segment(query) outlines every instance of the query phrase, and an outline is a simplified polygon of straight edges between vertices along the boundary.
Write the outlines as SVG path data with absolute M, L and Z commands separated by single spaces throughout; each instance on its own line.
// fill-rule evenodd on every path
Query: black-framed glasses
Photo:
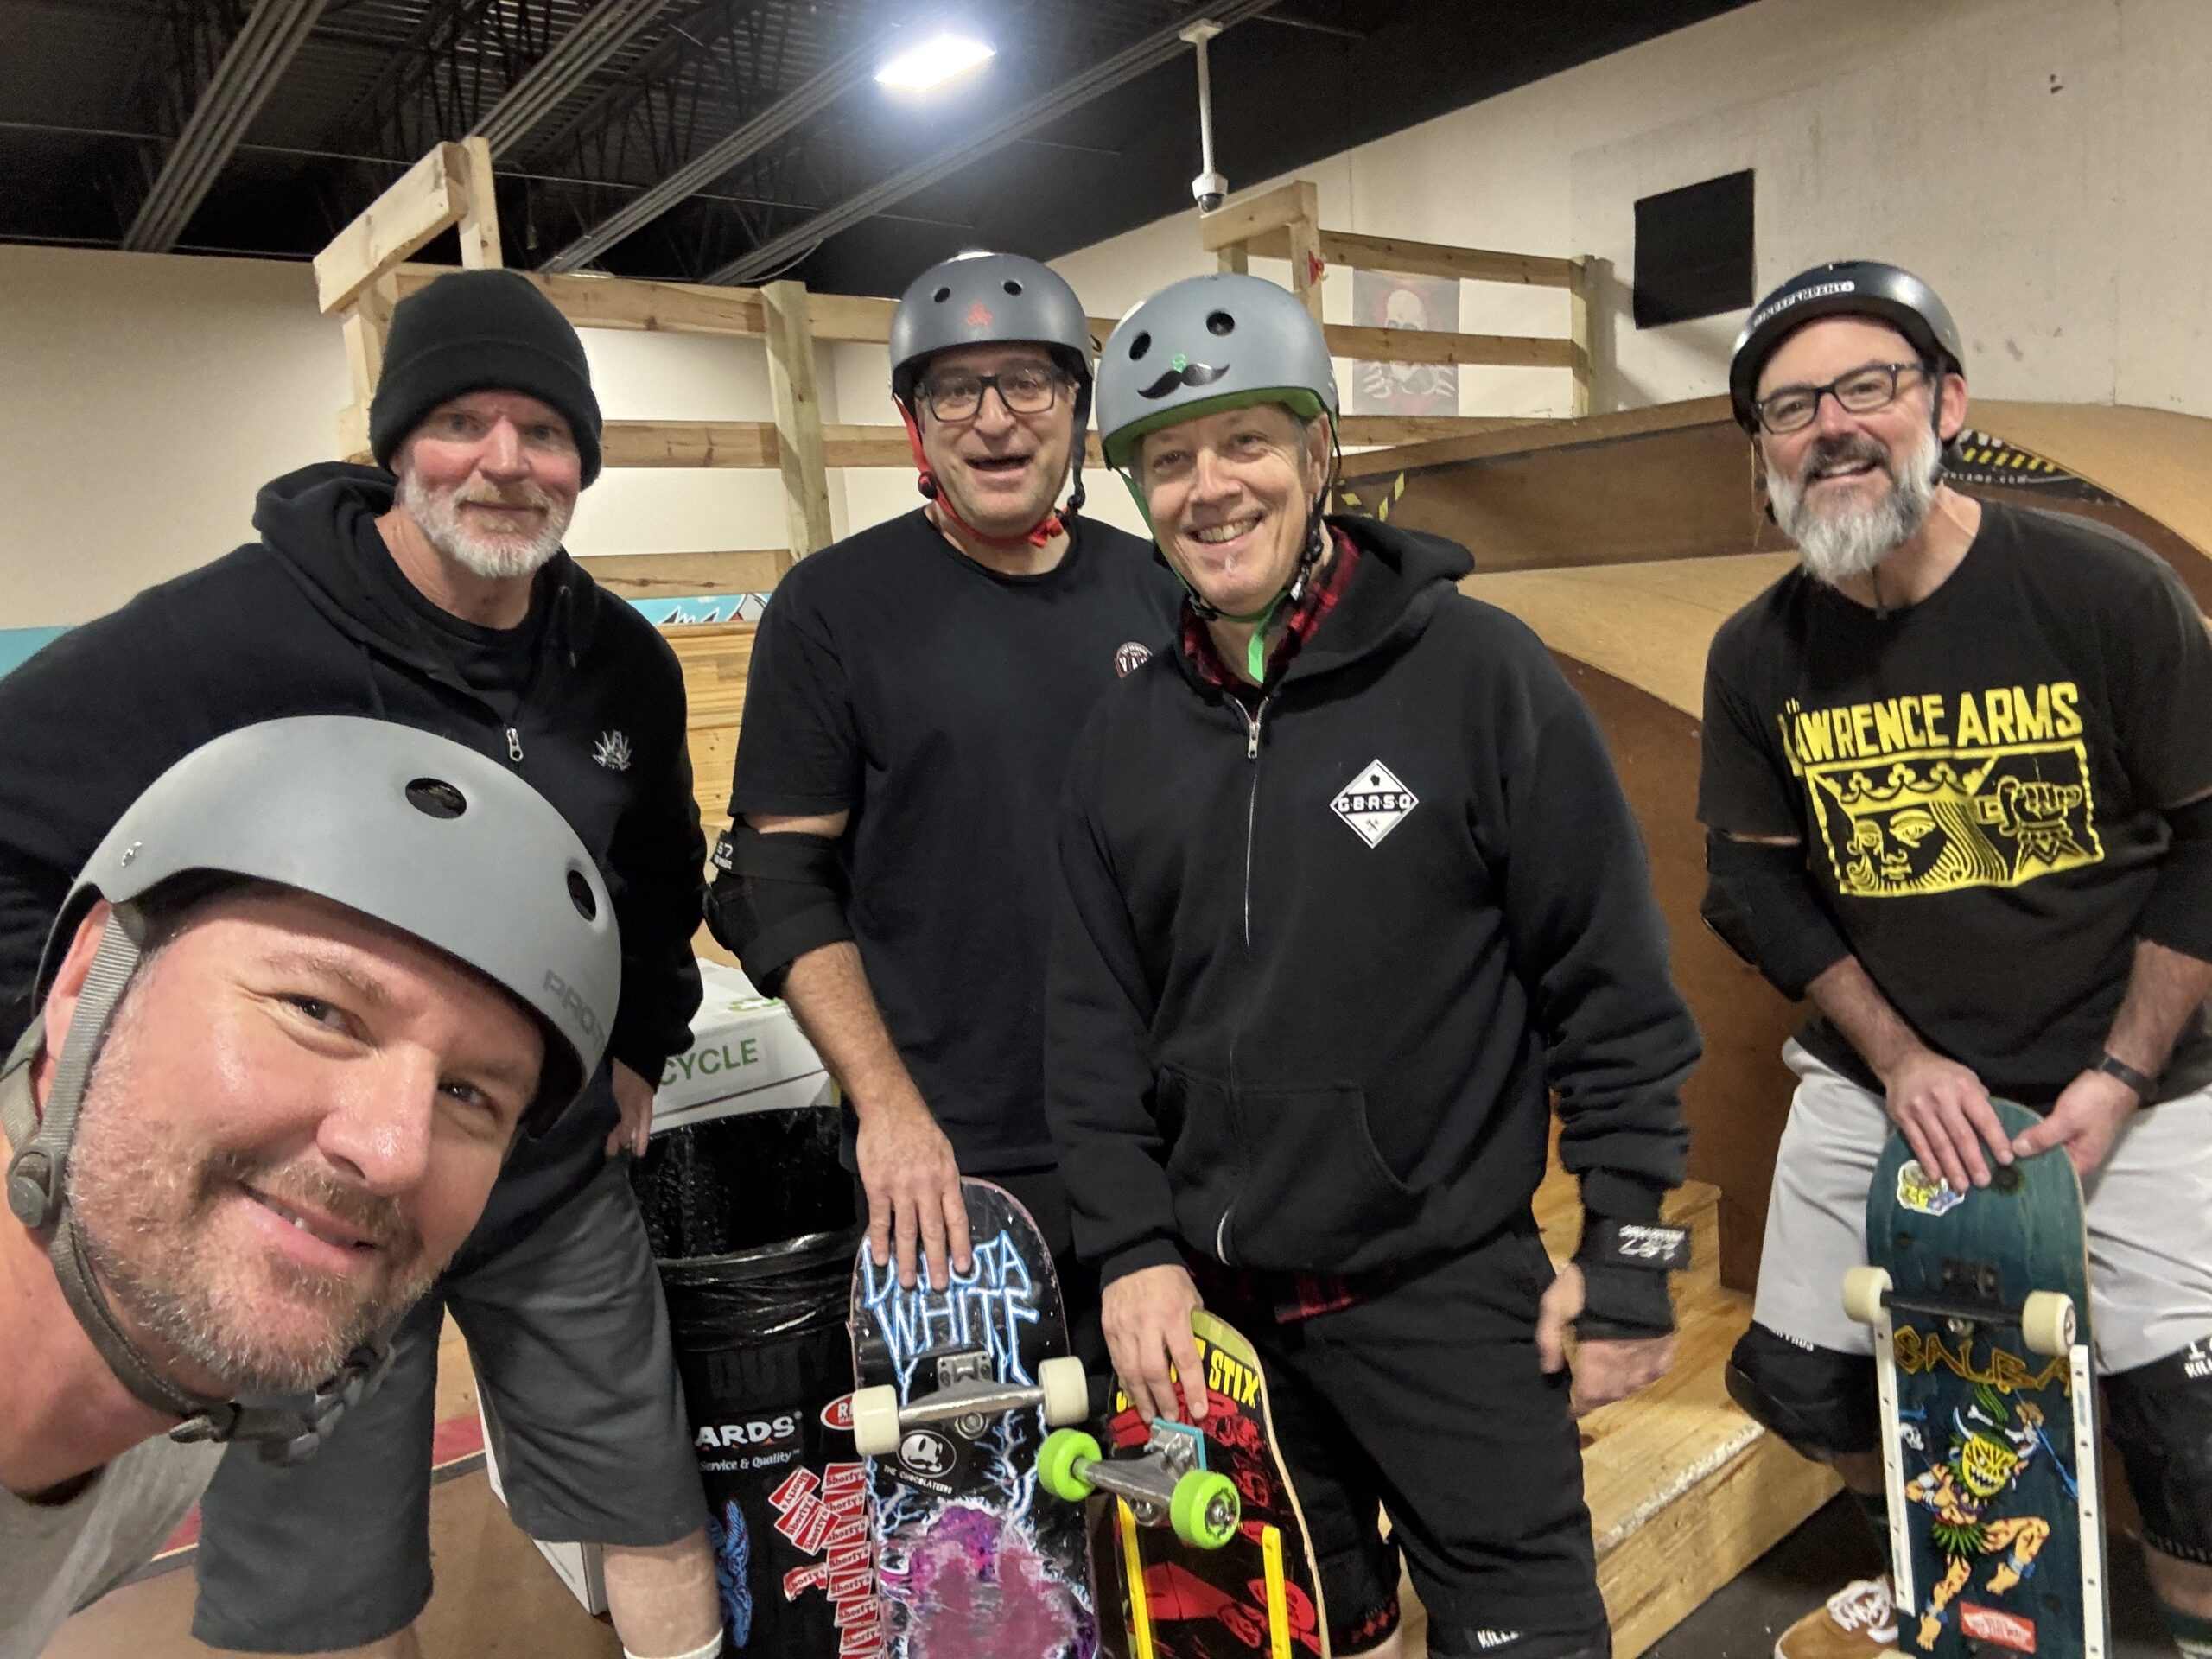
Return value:
M 951 370 L 927 378 L 920 388 L 921 396 L 935 419 L 950 423 L 971 420 L 979 414 L 986 391 L 995 389 L 1007 410 L 1017 415 L 1040 414 L 1052 408 L 1062 389 L 1072 383 L 1064 372 L 1047 364 L 1020 365 L 992 375 Z
M 1914 362 L 1900 364 L 1871 364 L 1859 367 L 1823 385 L 1784 385 L 1757 402 L 1755 406 L 1762 426 L 1770 434 L 1780 435 L 1802 429 L 1815 421 L 1821 397 L 1832 395 L 1840 408 L 1852 414 L 1868 414 L 1889 406 L 1897 397 L 1901 377 L 1926 372 L 1923 364 Z

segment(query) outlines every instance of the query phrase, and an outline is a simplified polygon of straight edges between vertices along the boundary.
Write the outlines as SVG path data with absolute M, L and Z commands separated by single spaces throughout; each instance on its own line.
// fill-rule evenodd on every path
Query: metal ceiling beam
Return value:
M 842 56 L 752 119 L 555 253 L 540 267 L 548 273 L 573 272 L 774 143 L 829 106 L 874 72 L 892 42 L 900 37 L 915 38 L 931 25 L 944 22 L 957 8 L 938 9 Z
M 486 137 L 495 156 L 505 152 L 531 131 L 663 11 L 670 0 L 601 0 L 479 119 L 470 134 Z
M 313 27 L 327 0 L 258 0 L 191 111 L 120 244 L 125 251 L 160 252 L 172 248 Z
M 1167 62 L 1188 48 L 1179 33 L 1194 20 L 1187 14 L 1070 80 L 1054 85 L 1033 100 L 996 118 L 965 138 L 840 203 L 820 211 L 749 252 L 725 264 L 702 279 L 709 283 L 746 284 L 780 271 L 829 238 L 1038 128 L 1045 126 L 1117 86 Z M 1203 12 L 1224 30 L 1267 11 L 1277 0 L 1223 0 Z

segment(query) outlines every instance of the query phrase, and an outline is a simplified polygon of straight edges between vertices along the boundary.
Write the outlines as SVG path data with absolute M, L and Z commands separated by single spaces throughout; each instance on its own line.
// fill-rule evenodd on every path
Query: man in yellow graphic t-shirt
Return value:
M 1870 1334 L 1843 1314 L 1839 1283 L 1865 1255 L 1864 1211 L 1873 1166 L 1893 1124 L 1924 1166 L 1961 1190 L 2015 1158 L 2063 1145 L 2082 1174 L 2088 1202 L 2094 1323 L 2110 1421 L 2140 1508 L 2157 1598 L 2189 1659 L 2212 1657 L 2212 1041 L 2202 1006 L 2212 986 L 2212 645 L 2188 588 L 2158 556 L 2094 520 L 1979 501 L 1943 482 L 1944 448 L 1965 429 L 1967 394 L 1959 331 L 1927 284 L 1891 265 L 1853 261 L 1801 273 L 1753 309 L 1731 364 L 1732 399 L 1754 446 L 1776 520 L 1800 550 L 1800 564 L 1721 627 L 1707 666 L 1700 817 L 1708 828 L 1707 921 L 1776 986 L 1814 1011 L 1784 1055 L 1800 1079 L 1779 1152 L 1753 1324 L 1731 1358 L 1731 1394 L 1790 1445 L 1834 1465 L 1885 1535 Z M 1885 1580 L 1850 1584 L 1782 1637 L 1781 1659 L 1829 1659 L 1891 1649 L 1897 1631 Z M 2041 1110 L 2044 1122 L 2009 1142 L 1989 1103 L 1994 1094 Z

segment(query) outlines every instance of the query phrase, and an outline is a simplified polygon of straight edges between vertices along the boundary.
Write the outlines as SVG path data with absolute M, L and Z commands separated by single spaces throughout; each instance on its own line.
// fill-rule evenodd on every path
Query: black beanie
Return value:
M 522 274 L 501 268 L 447 274 L 401 302 L 394 309 L 379 379 L 372 400 L 369 423 L 371 448 L 377 463 L 387 467 L 402 443 L 432 410 L 451 399 L 478 391 L 509 391 L 537 397 L 565 416 L 580 454 L 582 486 L 592 485 L 601 468 L 601 416 L 590 384 L 588 365 L 576 330 L 546 296 Z

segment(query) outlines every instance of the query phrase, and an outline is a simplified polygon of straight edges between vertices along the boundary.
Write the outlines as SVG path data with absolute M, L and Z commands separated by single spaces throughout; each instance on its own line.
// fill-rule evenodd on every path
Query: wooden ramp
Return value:
M 1721 1380 L 1727 1355 L 1751 1320 L 1751 1298 L 1720 1284 L 1717 1188 L 1693 1181 L 1669 1198 L 1666 1218 L 1693 1230 L 1693 1267 L 1674 1281 L 1678 1330 L 1676 1362 L 1666 1378 L 1635 1396 L 1592 1414 L 1580 1424 L 1586 1497 L 1592 1514 L 1600 1586 L 1612 1619 L 1615 1659 L 1635 1659 L 1697 1606 L 1806 1519 L 1839 1489 L 1832 1471 L 1796 1456 L 1729 1401 Z M 1581 1223 L 1576 1185 L 1554 1161 L 1535 1204 L 1548 1251 L 1557 1263 L 1571 1255 Z M 1418 1651 L 1427 1624 L 1409 1582 L 1402 1583 L 1412 1651 Z

